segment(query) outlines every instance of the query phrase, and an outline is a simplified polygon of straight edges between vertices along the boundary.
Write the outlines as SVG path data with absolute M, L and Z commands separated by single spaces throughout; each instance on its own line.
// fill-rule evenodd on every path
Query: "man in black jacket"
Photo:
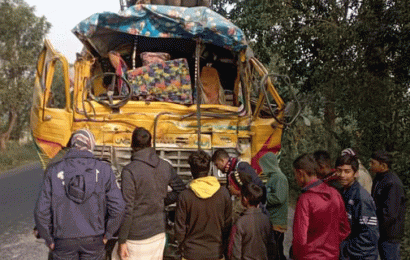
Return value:
M 400 259 L 400 242 L 404 232 L 405 200 L 403 185 L 401 181 L 395 173 L 390 170 L 391 164 L 391 159 L 389 154 L 385 151 L 376 151 L 371 155 L 370 166 L 370 171 L 376 174 L 372 187 L 372 196 L 376 204 L 376 213 L 378 218 L 380 231 L 379 248 L 380 256 L 382 260 L 392 259 L 396 260 Z
M 171 204 L 177 201 L 179 192 L 185 189 L 185 185 L 176 173 L 171 164 L 164 160 L 158 157 L 154 148 L 151 147 L 151 134 L 144 128 L 137 127 L 133 132 L 131 146 L 133 150 L 132 153 L 131 162 L 123 168 L 121 176 L 122 179 L 121 184 L 122 193 L 126 204 L 123 223 L 119 230 L 118 243 L 119 243 L 118 250 L 114 250 L 113 259 L 127 259 L 144 259 L 148 256 L 152 259 L 162 259 L 165 245 L 165 205 Z M 168 193 L 168 186 L 172 187 L 172 192 Z M 114 252 L 118 251 L 118 255 Z

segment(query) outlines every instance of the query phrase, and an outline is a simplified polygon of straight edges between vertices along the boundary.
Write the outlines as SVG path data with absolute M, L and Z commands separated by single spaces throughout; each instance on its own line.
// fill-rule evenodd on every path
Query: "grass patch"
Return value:
M 35 146 L 32 142 L 22 145 L 18 144 L 18 142 L 10 141 L 6 150 L 7 151 L 0 151 L 0 173 L 17 167 L 32 162 L 38 161 L 38 157 Z

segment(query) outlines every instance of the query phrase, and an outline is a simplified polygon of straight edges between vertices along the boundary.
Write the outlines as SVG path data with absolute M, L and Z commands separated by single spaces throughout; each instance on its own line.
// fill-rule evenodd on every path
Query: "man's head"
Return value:
M 135 151 L 138 151 L 145 148 L 151 147 L 151 135 L 149 131 L 142 127 L 136 127 L 132 134 L 131 148 Z
M 241 187 L 241 191 L 242 199 L 241 198 L 242 204 L 246 207 L 252 206 L 254 207 L 258 206 L 262 200 L 263 195 L 263 191 L 262 188 L 257 185 L 253 183 L 249 183 Z
M 358 176 L 359 163 L 357 157 L 353 155 L 349 154 L 345 154 L 337 158 L 335 166 L 336 166 L 336 170 L 338 174 L 340 184 L 345 188 L 347 188 L 351 186 L 354 182 Z
M 327 151 L 323 150 L 319 150 L 315 152 L 314 152 L 313 156 L 319 168 L 317 173 L 318 177 L 322 179 L 332 173 L 332 166 L 330 154 Z
M 200 150 L 191 153 L 188 159 L 188 163 L 190 166 L 191 172 L 194 179 L 207 176 L 209 172 L 210 168 L 210 164 L 211 158 L 207 153 L 202 150 Z
M 383 150 L 379 150 L 372 153 L 370 163 L 370 171 L 377 174 L 378 173 L 382 173 L 386 172 L 390 169 L 391 163 L 391 158 L 389 153 Z
M 229 160 L 229 154 L 223 149 L 217 149 L 212 156 L 212 161 L 215 165 L 220 171 L 224 172 L 225 167 L 227 164 Z
M 304 187 L 307 183 L 313 179 L 316 179 L 318 168 L 319 168 L 317 163 L 312 154 L 303 154 L 294 160 L 293 165 L 295 177 L 297 183 L 300 187 Z
M 93 152 L 95 145 L 95 138 L 93 134 L 90 130 L 86 129 L 79 129 L 73 133 L 70 139 L 72 149 L 73 148 L 75 148 L 81 150 L 87 150 L 91 152 Z

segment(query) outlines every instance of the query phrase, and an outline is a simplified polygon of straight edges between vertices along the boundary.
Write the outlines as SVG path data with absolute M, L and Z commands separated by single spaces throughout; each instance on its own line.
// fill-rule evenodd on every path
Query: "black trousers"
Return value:
M 274 240 L 275 238 L 277 252 L 276 257 L 275 259 L 282 260 L 286 260 L 286 258 L 284 255 L 284 248 L 283 244 L 284 240 L 284 233 L 276 231 L 274 231 Z
M 52 260 L 104 260 L 105 256 L 105 246 L 103 242 L 103 236 L 96 236 L 76 238 L 62 239 L 55 239 L 55 248 L 52 252 Z

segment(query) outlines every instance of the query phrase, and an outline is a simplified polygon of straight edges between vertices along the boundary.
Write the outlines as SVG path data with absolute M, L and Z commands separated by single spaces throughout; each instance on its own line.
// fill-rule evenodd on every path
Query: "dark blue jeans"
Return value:
M 384 242 L 379 241 L 379 252 L 381 260 L 400 260 L 400 243 Z
M 103 236 L 94 236 L 90 237 L 75 238 L 65 239 L 55 239 L 55 248 L 52 252 L 53 260 L 103 260 L 105 257 L 105 246 L 103 242 Z

